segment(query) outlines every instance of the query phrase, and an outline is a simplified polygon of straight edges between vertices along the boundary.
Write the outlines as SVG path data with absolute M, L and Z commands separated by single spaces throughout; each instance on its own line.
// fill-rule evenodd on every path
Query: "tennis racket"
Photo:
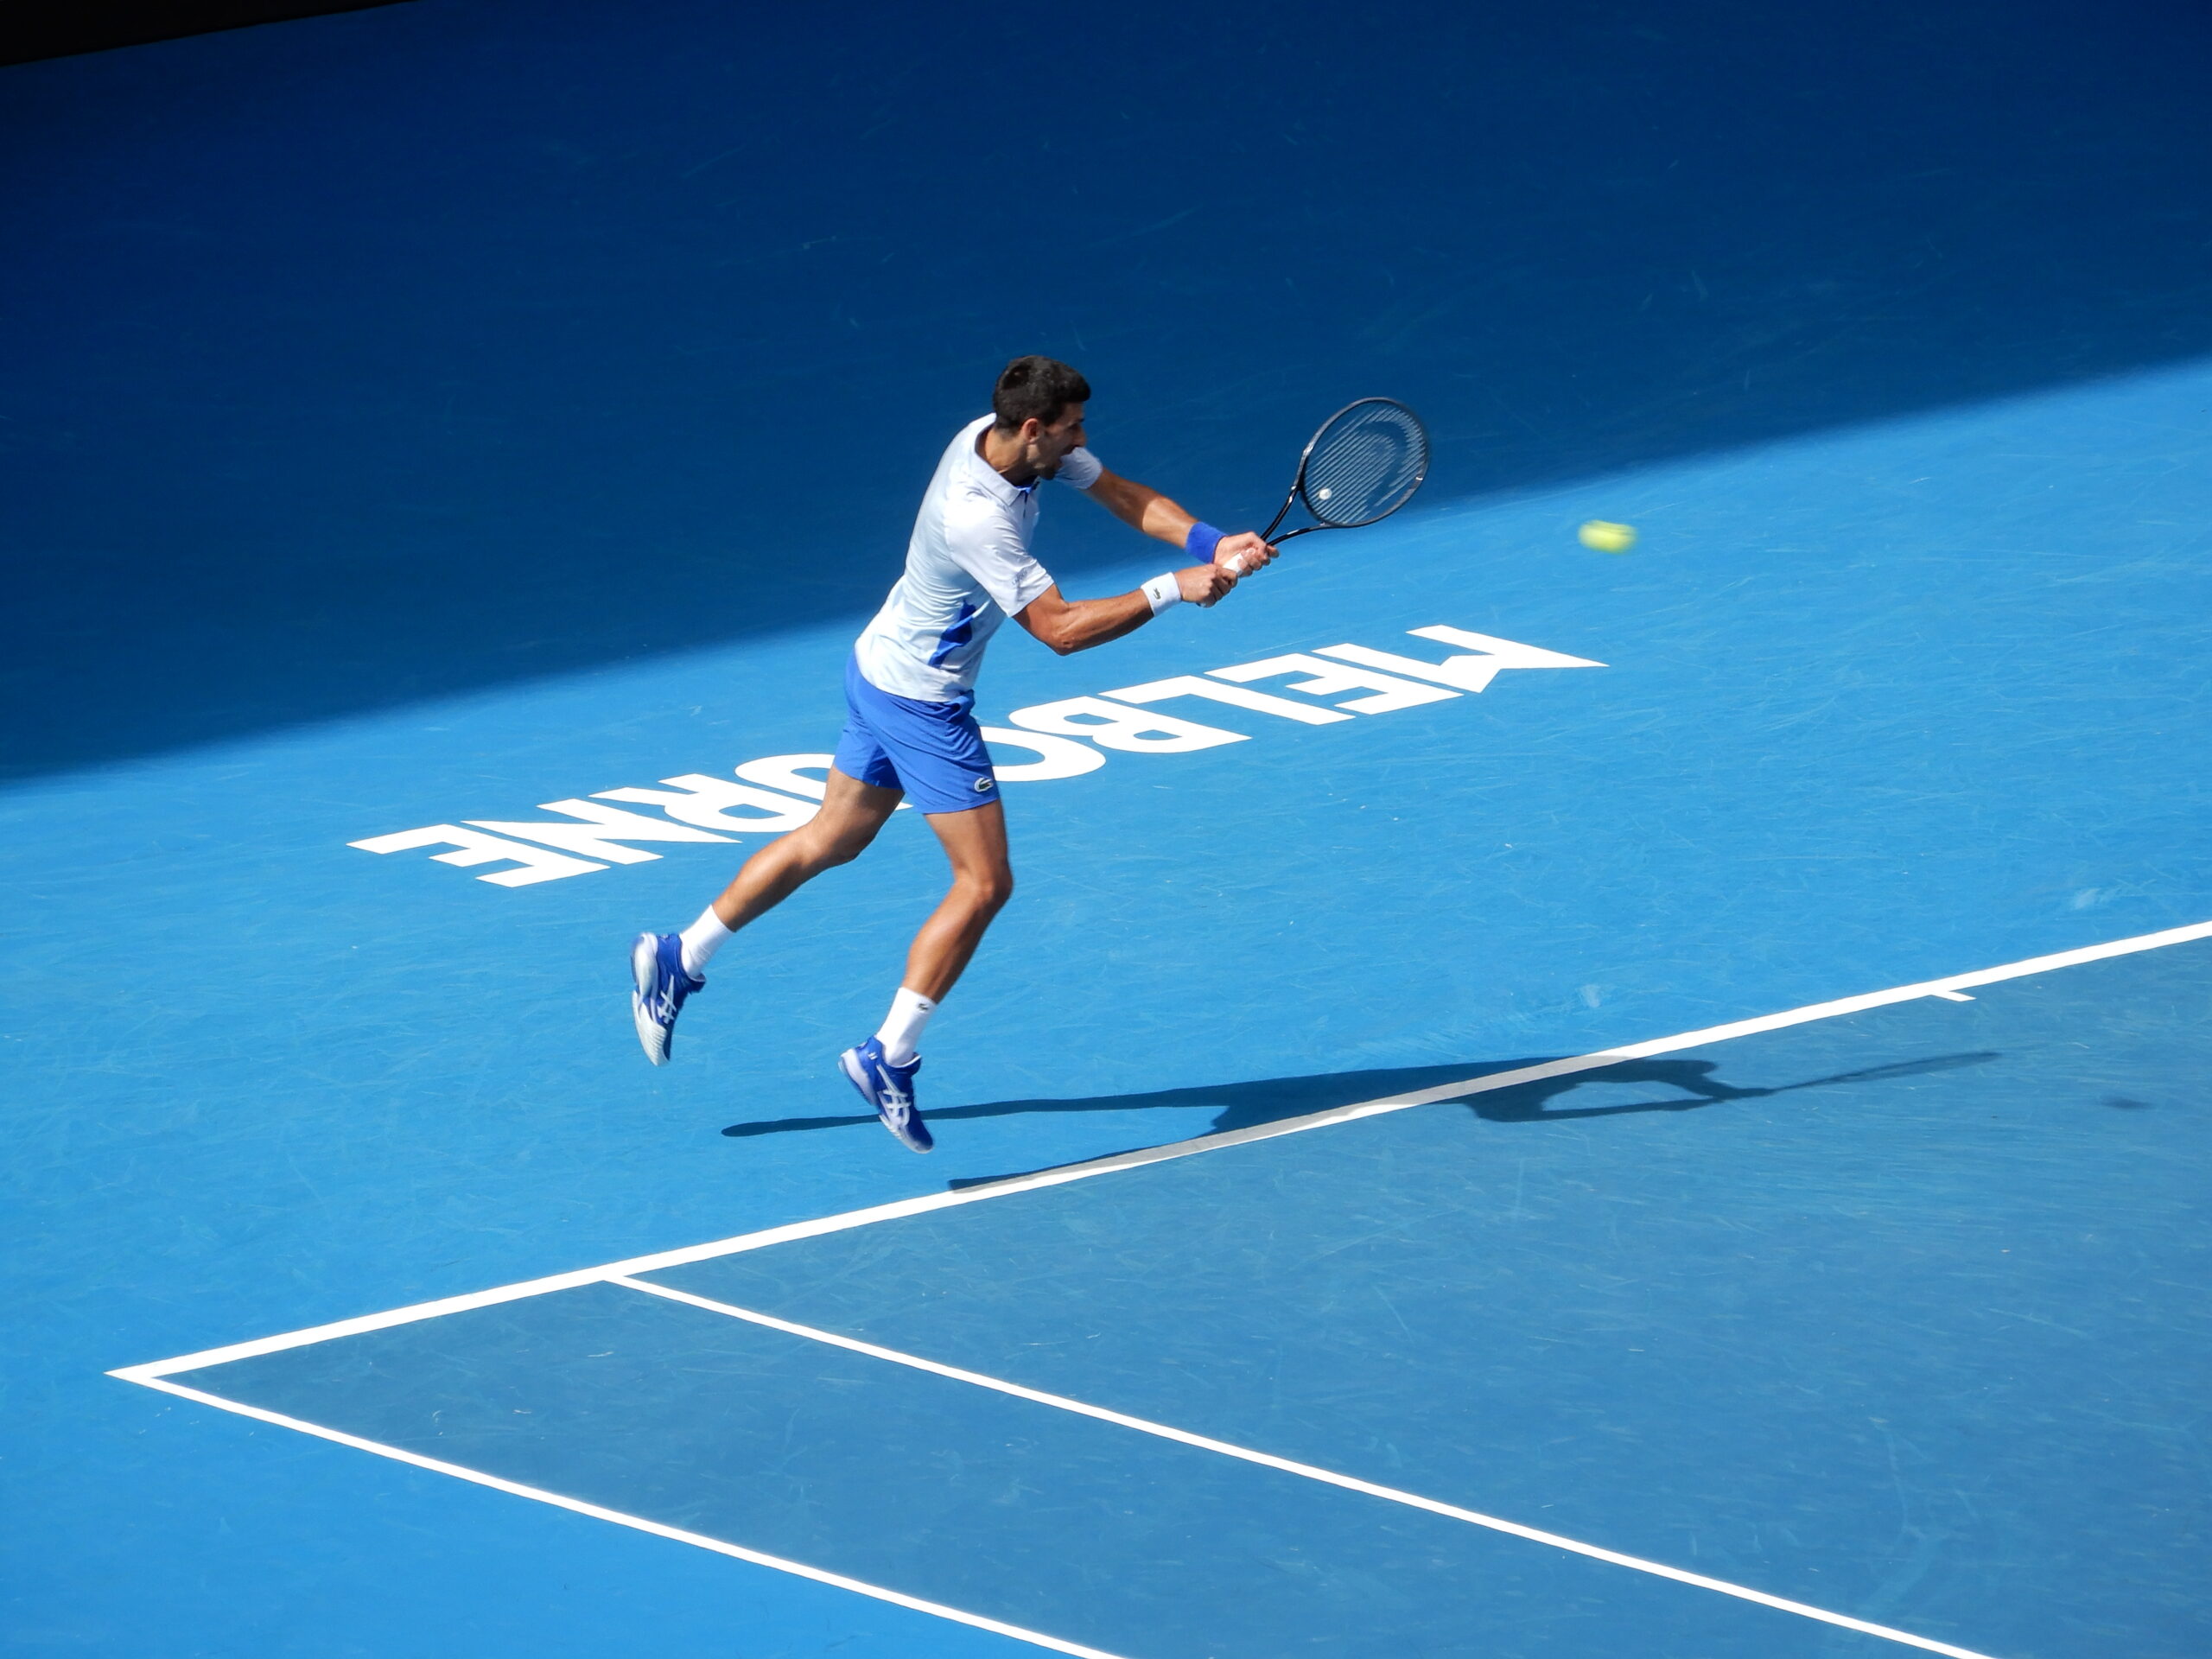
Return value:
M 1425 428 L 1409 407 L 1389 398 L 1369 397 L 1355 401 L 1328 418 L 1304 448 L 1292 487 L 1262 539 L 1274 545 L 1313 531 L 1358 527 L 1376 523 L 1402 507 L 1421 487 L 1429 466 L 1429 443 Z M 1315 522 L 1294 528 L 1278 538 L 1276 531 L 1296 506 L 1301 506 Z

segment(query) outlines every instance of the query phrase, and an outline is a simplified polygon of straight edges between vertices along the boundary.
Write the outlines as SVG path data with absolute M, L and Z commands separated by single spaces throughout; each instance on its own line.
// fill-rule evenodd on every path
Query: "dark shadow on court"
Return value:
M 1059 40 L 975 9 L 859 4 L 837 13 L 644 0 L 626 7 L 404 6 L 0 70 L 0 308 L 16 319 L 0 428 L 0 779 L 109 760 L 863 613 L 893 580 L 934 455 L 1009 354 L 1044 349 L 1087 369 L 1099 453 L 1227 526 L 1263 517 L 1316 418 L 1357 394 L 1402 397 L 1432 424 L 1435 503 L 2182 361 L 2212 352 L 2204 157 L 2212 155 L 2211 12 L 2187 0 L 1873 0 L 1840 10 L 1719 0 L 1503 8 L 1376 0 L 1352 29 L 1314 0 L 1133 1 L 1085 16 L 1079 67 Z M 1071 583 L 1134 546 L 1101 512 L 1056 502 L 1039 551 Z M 995 202 L 978 134 L 1023 135 L 1022 188 Z M 737 677 L 698 696 L 745 711 L 779 694 Z M 1224 88 L 1264 86 L 1223 120 Z
M 1994 1051 L 1977 1051 L 1907 1060 L 1768 1087 L 1741 1087 L 1717 1077 L 1714 1061 L 1650 1058 L 1482 1091 L 1479 1079 L 1547 1062 L 1541 1057 L 1456 1066 L 1386 1069 L 1109 1096 L 1071 1099 L 1022 1099 L 949 1107 L 924 1114 L 932 1124 L 1007 1116 L 1211 1108 L 1215 1115 L 1206 1132 L 1217 1133 L 1273 1123 L 1344 1106 L 1468 1082 L 1465 1106 L 1484 1122 L 1516 1124 L 1557 1122 L 1651 1112 L 1680 1112 L 1838 1084 L 1907 1077 L 1986 1063 L 2000 1057 Z M 875 1125 L 874 1116 L 854 1114 L 742 1122 L 724 1128 L 725 1137 L 742 1138 Z M 1593 1084 L 1643 1085 L 1669 1092 L 1644 1100 L 1578 1106 L 1557 1103 Z

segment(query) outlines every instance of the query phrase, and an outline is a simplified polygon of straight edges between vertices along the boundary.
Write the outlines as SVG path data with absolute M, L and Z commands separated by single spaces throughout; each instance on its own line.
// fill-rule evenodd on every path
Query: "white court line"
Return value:
M 1414 1107 L 1466 1098 L 1470 1096 L 1931 996 L 1955 999 L 1961 989 L 2212 937 L 2212 920 L 1802 1007 L 1160 1146 L 950 1192 L 931 1193 L 835 1215 L 298 1330 L 168 1359 L 114 1369 L 108 1375 L 143 1384 L 175 1374 L 391 1327 L 1083 1179 Z
M 134 1378 L 165 1393 L 462 1480 L 663 1537 L 1084 1659 L 1120 1659 L 1119 1656 L 804 1564 L 496 1476 L 227 1399 L 161 1378 Z
M 1089 1659 L 1114 1659 L 1114 1656 L 809 1567 L 249 1406 L 166 1380 L 175 1374 L 454 1313 L 879 1223 L 1428 1103 L 1433 1103 L 1928 996 L 1955 996 L 1961 988 L 2212 937 L 2212 921 L 1804 1007 L 1176 1143 L 955 1192 L 929 1195 L 433 1301 L 112 1371 L 110 1375 L 189 1400 L 460 1478 Z M 1508 1522 L 1258 1453 L 947 1368 L 947 1374 L 1300 1474 L 1623 1565 L 1965 1659 L 1981 1656 Z M 931 1369 L 931 1363 L 802 1327 L 784 1326 L 808 1336 Z M 631 1287 L 688 1300 L 687 1294 L 639 1284 Z M 736 1316 L 780 1325 L 763 1316 L 724 1309 Z
M 659 1285 L 618 1275 L 607 1282 L 784 1332 L 1182 1444 L 1478 1526 L 1577 1554 L 1957 1659 L 1989 1659 L 1978 1652 L 1529 1527 L 1395 1489 L 971 1371 Z

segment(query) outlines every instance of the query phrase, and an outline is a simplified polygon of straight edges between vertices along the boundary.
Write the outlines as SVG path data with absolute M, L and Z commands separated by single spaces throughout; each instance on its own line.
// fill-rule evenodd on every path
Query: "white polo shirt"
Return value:
M 972 689 L 986 645 L 1007 617 L 1019 613 L 1054 584 L 1052 577 L 1028 550 L 1039 513 L 1035 484 L 1014 486 L 977 453 L 977 438 L 993 422 L 988 415 L 966 425 L 944 452 L 925 493 L 912 531 L 904 574 L 855 644 L 860 671 L 871 684 L 899 696 L 950 702 Z M 1088 449 L 1078 448 L 1064 457 L 1058 479 L 1087 491 L 1103 470 Z

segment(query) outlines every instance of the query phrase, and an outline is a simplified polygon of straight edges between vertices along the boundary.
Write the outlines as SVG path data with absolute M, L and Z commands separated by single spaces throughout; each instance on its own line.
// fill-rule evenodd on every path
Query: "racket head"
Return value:
M 1313 435 L 1301 459 L 1295 494 L 1320 527 L 1347 528 L 1372 524 L 1402 507 L 1421 486 L 1428 469 L 1430 453 L 1427 430 L 1414 410 L 1391 398 L 1369 397 L 1354 402 L 1331 416 Z

